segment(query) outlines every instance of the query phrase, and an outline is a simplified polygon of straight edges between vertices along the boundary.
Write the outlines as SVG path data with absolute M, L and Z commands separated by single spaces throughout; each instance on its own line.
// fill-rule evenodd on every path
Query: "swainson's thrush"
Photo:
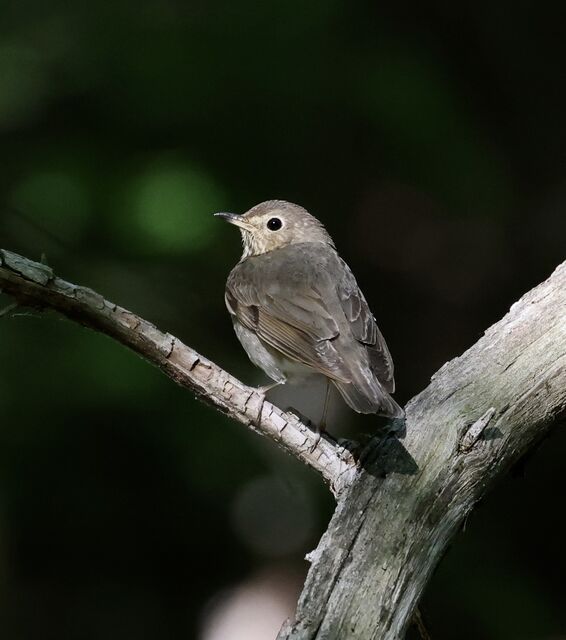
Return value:
M 271 200 L 257 205 L 242 215 L 223 213 L 215 214 L 240 228 L 243 244 L 243 256 L 228 276 L 225 298 L 237 336 L 252 362 L 259 367 L 275 382 L 273 386 L 314 374 L 321 374 L 334 385 L 351 408 L 360 413 L 373 413 L 392 418 L 403 417 L 403 411 L 390 395 L 394 390 L 393 363 L 389 350 L 364 297 L 349 267 L 340 257 L 331 238 L 321 223 L 302 207 L 285 201 Z

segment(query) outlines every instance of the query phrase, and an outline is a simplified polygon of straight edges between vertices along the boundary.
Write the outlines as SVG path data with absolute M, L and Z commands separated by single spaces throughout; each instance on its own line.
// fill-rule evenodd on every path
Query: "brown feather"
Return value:
M 301 243 L 244 260 L 235 267 L 228 280 L 226 295 L 227 306 L 235 319 L 257 334 L 260 339 L 286 357 L 306 365 L 332 379 L 348 382 L 353 379 L 350 369 L 353 354 L 351 348 L 346 348 L 348 333 L 360 345 L 358 356 L 365 354 L 367 368 L 371 367 L 386 391 L 391 388 L 393 379 L 391 357 L 367 304 L 348 266 L 339 258 L 334 249 L 321 244 Z M 340 278 L 331 278 L 330 273 L 337 273 Z

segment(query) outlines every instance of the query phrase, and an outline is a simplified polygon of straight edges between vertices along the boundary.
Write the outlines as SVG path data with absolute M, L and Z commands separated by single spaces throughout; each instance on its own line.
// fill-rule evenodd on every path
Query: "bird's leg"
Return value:
M 256 420 L 256 424 L 259 425 L 261 420 L 262 413 L 265 400 L 265 396 L 267 392 L 281 384 L 284 384 L 286 380 L 280 380 L 266 385 L 260 386 L 256 389 L 259 394 L 263 396 L 259 409 L 258 414 Z
M 326 429 L 326 423 L 329 403 L 330 395 L 330 380 L 326 377 L 326 385 L 325 398 L 323 408 L 322 416 L 319 424 L 316 432 L 324 432 Z
M 316 437 L 313 443 L 310 448 L 311 453 L 315 450 L 319 443 L 322 435 L 326 430 L 326 422 L 329 402 L 330 394 L 330 382 L 328 378 L 326 378 L 326 385 L 325 396 L 322 415 L 320 421 L 316 427 Z
M 281 380 L 257 387 L 257 391 L 262 394 L 264 395 L 269 391 L 274 388 L 280 385 L 280 384 L 284 384 L 285 380 Z

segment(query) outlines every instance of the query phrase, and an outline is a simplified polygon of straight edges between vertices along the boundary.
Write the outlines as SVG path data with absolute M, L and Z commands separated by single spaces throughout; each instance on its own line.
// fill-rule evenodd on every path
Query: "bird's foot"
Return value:
M 285 380 L 281 381 L 273 382 L 269 384 L 263 385 L 256 388 L 256 392 L 263 396 L 260 405 L 256 419 L 256 426 L 260 425 L 265 399 L 267 392 L 281 384 L 284 384 Z
M 315 432 L 315 437 L 313 441 L 313 442 L 309 448 L 309 453 L 313 453 L 317 447 L 321 440 L 323 431 L 317 428 Z
M 406 417 L 400 417 L 398 418 L 390 418 L 384 427 L 378 430 L 378 435 L 385 436 L 392 435 L 399 438 L 404 438 L 406 434 Z
M 325 421 L 321 421 L 316 427 L 315 432 L 315 438 L 310 448 L 309 449 L 310 454 L 315 450 L 319 443 L 322 437 L 322 433 L 326 433 L 326 425 Z
M 322 435 L 326 430 L 326 425 L 322 424 L 315 426 L 311 420 L 299 411 L 293 407 L 287 407 L 285 410 L 286 413 L 290 413 L 296 417 L 305 425 L 311 430 L 314 431 L 315 436 L 313 441 L 309 447 L 308 451 L 311 453 L 315 450 L 319 443 L 321 439 Z
M 274 388 L 280 385 L 280 384 L 284 384 L 285 381 L 276 381 L 278 382 L 273 382 L 269 384 L 263 385 L 256 388 L 257 392 L 263 395 L 264 395 L 269 391 Z

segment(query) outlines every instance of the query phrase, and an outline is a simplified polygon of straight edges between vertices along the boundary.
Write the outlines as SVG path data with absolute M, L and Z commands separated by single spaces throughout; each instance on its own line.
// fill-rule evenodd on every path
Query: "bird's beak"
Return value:
M 244 229 L 251 231 L 251 225 L 247 224 L 245 220 L 244 216 L 238 214 L 225 212 L 214 213 L 214 216 L 223 218 L 229 223 Z

